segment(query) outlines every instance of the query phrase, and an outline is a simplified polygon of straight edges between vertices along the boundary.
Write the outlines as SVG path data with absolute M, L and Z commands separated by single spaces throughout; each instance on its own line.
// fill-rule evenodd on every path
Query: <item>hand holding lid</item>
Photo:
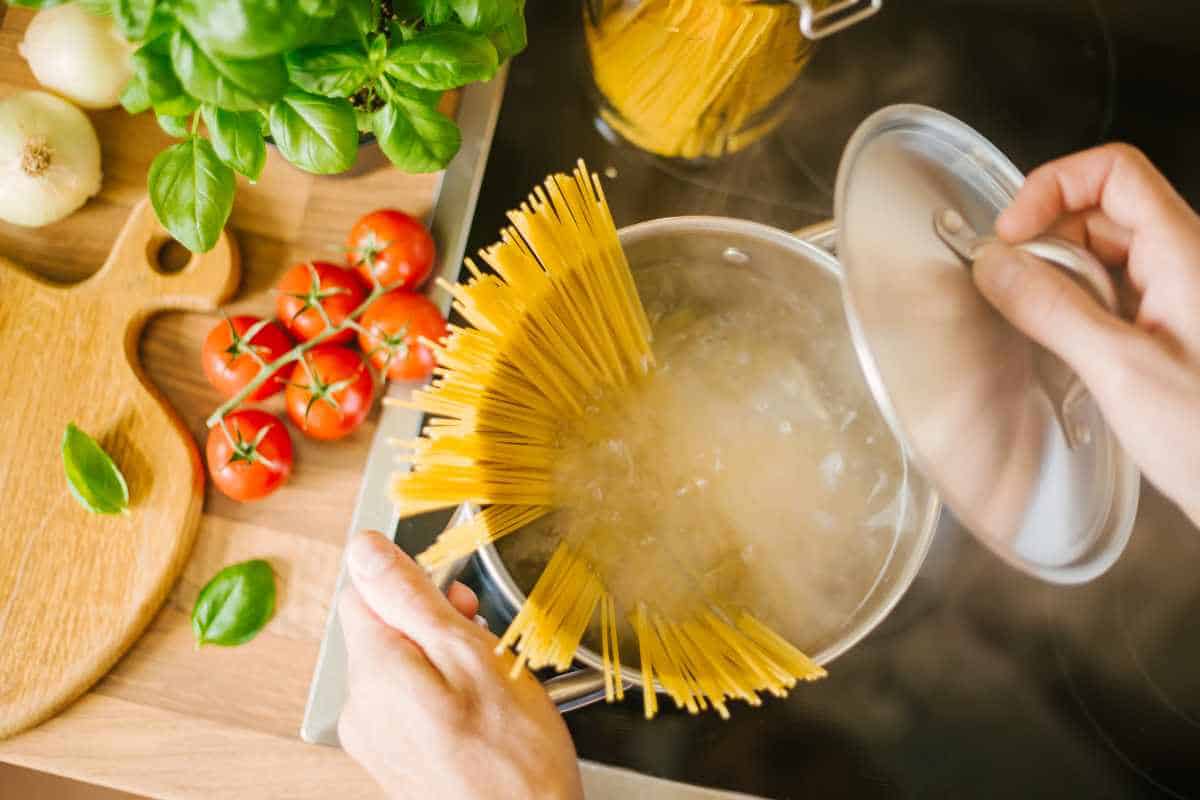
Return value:
M 1117 559 L 1128 539 L 1136 509 L 1139 475 L 1082 385 L 1055 357 L 1019 332 L 982 297 L 962 259 L 976 255 L 976 232 L 991 232 L 999 212 L 1009 204 L 1024 179 L 1007 158 L 976 132 L 948 115 L 920 106 L 892 106 L 865 120 L 848 144 L 838 174 L 836 209 L 847 316 L 866 379 L 883 413 L 915 465 L 936 485 L 948 505 L 977 538 L 1018 568 L 1052 582 L 1082 582 L 1100 574 Z M 1102 268 L 1062 242 L 1040 241 L 1025 246 L 1080 273 L 1105 303 L 1116 303 Z M 951 223 L 953 248 L 940 238 L 935 222 Z
M 1060 359 L 1047 353 L 1038 362 L 1038 375 L 1043 389 L 1051 401 L 1059 424 L 1069 447 L 1073 449 L 1090 443 L 1091 437 L 1086 421 L 1087 389 L 1078 376 Z M 1065 270 L 1083 283 L 1108 311 L 1117 312 L 1116 291 L 1111 278 L 1097 258 L 1088 251 L 1069 241 L 1049 236 L 1043 236 L 1017 246 L 1022 250 Z M 938 237 L 970 268 L 986 246 L 998 242 L 994 237 L 978 235 L 955 209 L 946 208 L 934 213 L 933 225 Z

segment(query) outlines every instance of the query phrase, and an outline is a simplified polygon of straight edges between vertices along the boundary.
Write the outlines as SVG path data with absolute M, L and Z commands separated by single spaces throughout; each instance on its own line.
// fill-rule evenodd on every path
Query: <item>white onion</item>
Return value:
M 19 225 L 34 227 L 59 221 L 80 207 L 101 188 L 100 147 L 94 128 L 84 113 L 61 98 L 39 91 L 24 91 L 0 100 L 0 218 Z
M 103 17 L 90 13 L 73 2 L 38 11 L 30 23 L 17 51 L 26 59 L 39 84 L 86 108 L 109 108 L 118 104 L 120 96 L 132 73 L 131 54 L 133 49 L 119 34 L 111 17 Z

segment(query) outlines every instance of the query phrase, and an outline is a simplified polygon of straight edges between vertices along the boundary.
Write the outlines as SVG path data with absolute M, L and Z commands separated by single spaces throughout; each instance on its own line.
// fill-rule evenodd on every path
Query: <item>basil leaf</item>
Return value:
M 38 9 L 49 8 L 60 4 L 67 0 L 8 0 L 9 4 L 19 6 Z
M 99 16 L 112 16 L 114 3 L 110 0 L 76 0 L 78 5 L 93 14 Z M 22 3 L 16 3 L 18 6 Z
M 171 56 L 174 69 L 185 89 L 200 101 L 230 110 L 252 110 L 269 105 L 282 95 L 289 82 L 283 58 L 277 56 L 248 60 L 227 60 L 217 57 L 209 57 L 183 29 L 177 29 L 171 41 Z
M 286 58 L 288 75 L 293 83 L 302 90 L 327 97 L 348 97 L 368 81 L 368 61 L 360 46 L 348 45 L 331 45 L 305 48 L 289 53 Z
M 388 52 L 388 42 L 387 37 L 382 34 L 373 34 L 370 38 L 368 48 L 368 60 L 373 75 L 377 76 L 382 73 L 386 60 Z
M 464 26 L 471 31 L 487 33 L 495 30 L 518 13 L 518 8 L 524 0 L 449 0 L 454 11 Z
M 317 18 L 327 18 L 333 16 L 339 9 L 340 4 L 338 0 L 299 0 L 298 5 L 300 10 L 304 13 Z
M 265 560 L 256 559 L 228 566 L 221 570 L 203 587 L 196 600 L 191 619 L 197 646 L 208 644 L 235 646 L 250 641 L 262 630 L 274 612 L 276 592 L 273 570 Z
M 201 110 L 214 151 L 224 163 L 253 181 L 259 179 L 266 160 L 266 147 L 261 128 L 261 115 L 255 112 L 234 112 L 206 105 Z
M 461 133 L 454 121 L 433 108 L 403 97 L 393 97 L 392 101 L 374 113 L 372 121 L 374 132 L 385 155 L 400 169 L 413 173 L 432 172 L 444 168 L 461 146 Z
M 176 239 L 193 252 L 206 252 L 215 245 L 231 211 L 236 183 L 233 171 L 217 157 L 210 142 L 202 138 L 194 137 L 165 150 L 156 157 L 150 168 L 148 179 L 151 200 L 159 220 Z
M 124 476 L 111 458 L 94 439 L 80 429 L 72 422 L 68 424 L 61 445 L 63 464 L 70 492 L 82 506 L 90 512 L 104 514 L 115 514 L 125 512 L 130 498 Z
M 170 135 L 179 138 L 187 138 L 190 134 L 190 117 L 185 115 L 181 116 L 157 114 L 156 117 L 160 128 Z
M 419 88 L 411 85 L 399 82 L 383 76 L 383 80 L 393 95 L 398 95 L 418 102 L 425 106 L 436 108 L 444 92 Z
M 155 10 L 157 0 L 111 0 L 111 11 L 121 33 L 127 40 L 138 41 L 145 37 Z
M 423 10 L 423 15 L 428 25 L 439 25 L 444 23 L 450 21 L 454 10 L 450 0 L 422 0 Z
M 144 88 L 151 104 L 157 113 L 169 115 L 183 115 L 192 113 L 198 106 L 198 102 L 185 92 L 172 67 L 170 57 L 166 51 L 167 43 L 163 36 L 138 49 L 132 56 L 134 72 Z
M 250 59 L 279 54 L 306 44 L 310 38 L 318 34 L 329 21 L 300 12 L 293 0 L 172 0 L 173 12 L 192 36 L 208 53 L 235 59 Z
M 486 37 L 457 30 L 442 30 L 423 33 L 413 40 L 395 46 L 389 53 L 385 69 L 388 74 L 402 81 L 425 89 L 444 90 L 455 88 L 472 82 L 490 79 L 495 74 L 499 63 L 496 49 Z
M 523 51 L 527 45 L 527 32 L 524 14 L 524 0 L 521 0 L 516 14 L 506 20 L 497 28 L 489 33 L 489 38 L 497 50 L 498 56 L 501 63 Z
M 380 22 L 380 0 L 346 0 L 346 9 L 349 15 L 354 20 L 355 27 L 359 34 L 365 36 L 374 32 L 378 31 Z
M 151 107 L 151 101 L 145 85 L 136 73 L 130 79 L 120 97 L 120 103 L 129 114 L 137 114 L 147 110 Z
M 331 174 L 345 171 L 355 163 L 358 147 L 358 134 L 353 107 L 344 99 L 325 98 L 291 89 L 270 110 L 271 135 L 277 147 L 287 160 L 302 169 L 317 174 Z

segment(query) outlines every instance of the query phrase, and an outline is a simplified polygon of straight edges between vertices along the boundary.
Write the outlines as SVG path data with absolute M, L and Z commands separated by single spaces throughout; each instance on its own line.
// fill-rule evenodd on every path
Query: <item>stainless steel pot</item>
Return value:
M 840 280 L 841 266 L 829 248 L 834 238 L 832 226 L 822 226 L 802 233 L 804 238 L 761 224 L 737 219 L 692 216 L 659 219 L 626 227 L 618 233 L 632 268 L 669 258 L 728 264 L 730 269 L 765 270 L 767 264 L 791 264 L 797 270 L 820 270 L 832 281 Z M 863 638 L 885 618 L 911 584 L 923 562 L 934 534 L 942 505 L 936 493 L 915 469 L 906 469 L 907 494 L 895 546 L 868 596 L 835 638 L 823 643 L 812 656 L 820 665 L 828 664 Z M 604 698 L 601 655 L 582 646 L 575 657 L 580 668 L 548 680 L 545 686 L 561 710 L 568 711 Z M 492 544 L 478 551 L 479 562 L 488 580 L 495 586 L 510 615 L 515 615 L 526 599 Z M 626 686 L 642 687 L 641 674 L 626 669 Z M 469 514 L 472 510 L 463 506 L 458 514 Z M 850 336 L 848 329 L 843 328 L 841 335 Z
M 907 589 L 924 560 L 944 501 L 977 539 L 1016 568 L 1049 583 L 1082 583 L 1100 575 L 1118 558 L 1128 542 L 1137 505 L 1139 474 L 1077 376 L 997 314 L 980 295 L 970 274 L 975 255 L 1024 180 L 1019 170 L 977 131 L 938 110 L 912 104 L 883 108 L 862 123 L 844 150 L 835 193 L 836 221 L 794 235 L 755 223 L 724 218 L 684 217 L 656 220 L 623 229 L 619 235 L 632 267 L 665 260 L 727 262 L 735 269 L 762 270 L 769 285 L 779 285 L 814 268 L 840 284 L 845 324 L 840 333 L 851 340 L 864 380 L 903 453 L 908 490 L 895 547 L 873 588 L 838 635 L 814 648 L 817 663 L 829 663 L 878 625 Z M 1117 311 L 1109 275 L 1088 251 L 1043 236 L 1019 247 L 1075 276 L 1111 314 Z M 600 656 L 583 648 L 576 659 L 587 669 L 551 680 L 547 686 L 563 707 L 575 707 L 598 698 Z M 493 547 L 479 552 L 484 570 L 514 614 L 525 599 Z M 795 271 L 767 269 L 772 264 L 793 264 Z

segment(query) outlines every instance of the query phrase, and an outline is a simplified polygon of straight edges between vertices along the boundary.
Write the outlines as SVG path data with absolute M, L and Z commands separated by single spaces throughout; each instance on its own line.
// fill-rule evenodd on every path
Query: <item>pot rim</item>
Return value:
M 815 243 L 783 230 L 757 222 L 725 217 L 689 215 L 659 218 L 624 227 L 617 231 L 621 244 L 626 247 L 653 236 L 668 232 L 697 227 L 707 232 L 719 232 L 756 237 L 779 245 L 791 251 L 802 260 L 819 267 L 840 281 L 842 273 L 840 264 L 832 253 Z M 925 561 L 939 521 L 942 505 L 935 488 L 930 485 L 927 499 L 920 511 L 920 520 L 913 549 L 883 601 L 846 630 L 841 637 L 811 657 L 818 665 L 826 665 L 857 644 L 887 617 L 907 591 Z M 506 612 L 514 616 L 527 599 L 503 563 L 493 543 L 487 543 L 477 551 L 478 560 L 487 578 L 495 585 L 504 601 Z M 603 670 L 604 664 L 600 654 L 581 644 L 575 655 L 575 661 L 597 670 Z M 640 670 L 622 668 L 624 682 L 643 688 Z M 829 226 L 813 226 L 814 239 L 826 240 L 829 235 Z M 663 688 L 656 682 L 655 691 L 664 692 Z M 476 510 L 463 508 L 467 514 Z

